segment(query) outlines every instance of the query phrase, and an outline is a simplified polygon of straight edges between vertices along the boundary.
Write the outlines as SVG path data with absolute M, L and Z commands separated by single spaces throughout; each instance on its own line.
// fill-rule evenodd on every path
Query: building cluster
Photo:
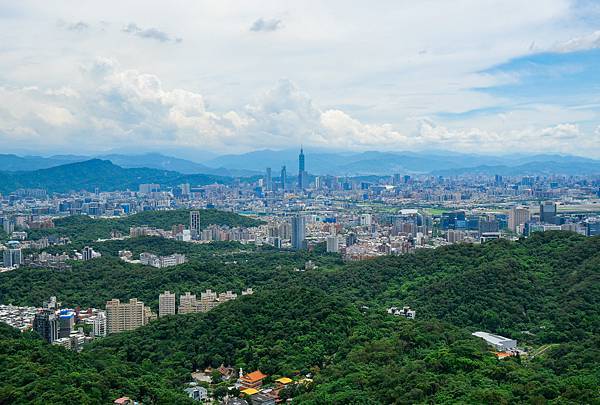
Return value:
M 142 301 L 133 298 L 126 302 L 122 302 L 118 299 L 107 300 L 105 308 L 106 316 L 107 333 L 111 334 L 134 330 L 149 323 L 156 318 L 156 314 L 151 311 L 150 307 L 146 306 Z
M 148 252 L 144 252 L 140 254 L 140 264 L 146 265 L 158 268 L 164 268 L 174 266 L 185 263 L 186 259 L 185 255 L 176 253 L 171 255 L 163 256 L 159 256 Z
M 237 299 L 237 294 L 231 291 L 217 293 L 209 289 L 200 294 L 199 300 L 196 295 L 188 292 L 179 296 L 179 306 L 176 305 L 176 294 L 169 291 L 165 291 L 159 295 L 159 317 L 177 314 L 185 314 L 203 312 L 207 312 L 219 305 L 225 302 Z M 242 296 L 254 294 L 252 288 L 247 288 L 241 292 Z
M 106 314 L 102 311 L 90 308 L 86 311 L 82 311 L 78 308 L 73 309 L 67 308 L 62 308 L 56 297 L 51 297 L 49 301 L 45 302 L 42 308 L 36 309 L 30 326 L 35 331 L 45 340 L 49 343 L 62 346 L 69 349 L 78 351 L 82 350 L 84 344 L 90 341 L 96 337 L 102 337 L 107 335 L 107 325 Z M 90 325 L 91 331 L 86 334 L 84 325 Z
M 392 307 L 388 308 L 387 313 L 395 316 L 399 316 L 403 317 L 407 319 L 414 320 L 416 316 L 416 311 L 411 309 L 409 306 L 405 306 L 402 308 L 396 307 Z
M 279 170 L 266 169 L 263 178 L 237 179 L 230 184 L 215 184 L 200 186 L 184 184 L 169 188 L 159 184 L 141 184 L 138 189 L 107 192 L 96 190 L 75 193 L 50 195 L 39 189 L 22 189 L 0 198 L 0 222 L 4 233 L 23 248 L 42 250 L 59 241 L 60 235 L 34 240 L 27 240 L 29 230 L 53 228 L 53 218 L 82 214 L 98 217 L 126 216 L 134 213 L 152 210 L 190 209 L 189 224 L 178 224 L 167 230 L 143 226 L 130 227 L 129 237 L 156 236 L 187 242 L 235 241 L 293 249 L 311 249 L 321 243 L 329 253 L 336 253 L 351 261 L 386 255 L 405 254 L 421 248 L 431 248 L 456 243 L 480 243 L 495 239 L 527 236 L 535 232 L 554 230 L 571 231 L 591 236 L 600 234 L 600 179 L 593 176 L 493 176 L 477 175 L 437 176 L 409 173 L 399 173 L 388 176 L 350 177 L 310 174 L 308 157 L 301 149 L 298 159 L 298 170 L 293 173 L 284 166 Z M 202 208 L 212 208 L 253 216 L 264 220 L 267 224 L 250 228 L 211 225 L 202 221 Z M 30 262 L 40 266 L 63 266 L 60 258 L 31 258 Z M 6 264 L 19 263 L 18 252 L 6 253 Z
M 33 307 L 25 306 L 0 305 L 0 321 L 9 325 L 23 332 L 31 328 L 34 318 L 37 312 L 37 308 Z

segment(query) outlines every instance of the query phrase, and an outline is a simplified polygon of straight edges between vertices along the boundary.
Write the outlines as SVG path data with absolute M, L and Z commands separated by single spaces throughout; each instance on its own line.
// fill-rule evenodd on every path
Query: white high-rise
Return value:
M 174 315 L 176 312 L 176 298 L 175 294 L 169 291 L 165 291 L 165 292 L 159 295 L 159 317 L 170 315 Z
M 198 211 L 190 211 L 190 229 L 192 237 L 195 238 L 200 234 L 200 212 Z

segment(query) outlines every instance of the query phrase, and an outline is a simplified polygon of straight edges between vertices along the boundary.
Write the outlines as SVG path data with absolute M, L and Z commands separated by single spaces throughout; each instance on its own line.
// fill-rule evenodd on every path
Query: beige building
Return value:
M 176 298 L 175 294 L 169 291 L 165 291 L 165 292 L 159 295 L 159 316 L 162 317 L 168 315 L 174 315 L 176 312 Z
M 180 295 L 180 303 L 178 311 L 179 314 L 184 314 L 196 312 L 198 311 L 197 306 L 197 299 L 195 294 L 191 294 L 190 292 L 186 292 L 185 295 Z
M 509 229 L 515 232 L 517 232 L 520 226 L 524 225 L 526 223 L 530 220 L 530 210 L 526 207 L 514 207 L 509 211 L 508 225 Z
M 119 299 L 113 299 L 106 302 L 106 315 L 107 329 L 108 333 L 118 333 L 135 329 L 146 324 L 149 316 L 145 308 L 144 303 L 134 298 L 129 300 L 129 303 L 121 303 Z

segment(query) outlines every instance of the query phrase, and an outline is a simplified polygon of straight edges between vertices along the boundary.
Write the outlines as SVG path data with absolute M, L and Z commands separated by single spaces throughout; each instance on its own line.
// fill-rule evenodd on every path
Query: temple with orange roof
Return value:
M 259 370 L 257 370 L 250 373 L 242 375 L 239 379 L 240 384 L 245 388 L 252 388 L 257 389 L 261 387 L 264 379 L 268 376 L 264 374 Z

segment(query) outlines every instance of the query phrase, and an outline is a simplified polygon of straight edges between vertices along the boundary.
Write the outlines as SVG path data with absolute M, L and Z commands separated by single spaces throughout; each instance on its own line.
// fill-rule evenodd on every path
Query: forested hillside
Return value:
M 296 402 L 320 404 L 422 403 L 598 403 L 600 396 L 600 239 L 562 232 L 545 232 L 517 242 L 498 241 L 479 245 L 455 245 L 408 255 L 343 264 L 335 254 L 265 250 L 247 251 L 239 245 L 213 245 L 191 253 L 190 263 L 166 269 L 151 269 L 120 262 L 111 256 L 128 242 L 116 242 L 105 249 L 105 257 L 77 265 L 69 272 L 21 269 L 0 275 L 0 301 L 38 305 L 50 292 L 69 304 L 100 305 L 106 297 L 129 298 L 135 296 L 154 306 L 161 290 L 201 292 L 204 288 L 227 289 L 255 288 L 256 293 L 222 305 L 206 314 L 180 315 L 160 319 L 143 328 L 96 341 L 82 355 L 99 362 L 106 357 L 123 362 L 118 365 L 133 370 L 150 367 L 167 389 L 180 387 L 193 369 L 223 363 L 246 369 L 260 369 L 271 376 L 313 373 L 315 384 L 296 390 Z M 529 348 L 531 357 L 497 360 L 482 341 L 470 335 L 475 329 L 498 333 L 518 340 L 521 347 Z M 415 322 L 387 315 L 387 307 L 409 305 L 418 312 Z M 162 246 L 151 239 L 138 241 L 152 250 L 168 251 L 179 246 Z M 294 271 L 310 258 L 319 266 L 316 270 Z M 26 363 L 12 368 L 14 374 L 31 366 Z M 52 370 L 41 379 L 56 378 Z M 21 396 L 13 402 L 27 402 Z M 30 284 L 31 293 L 21 286 Z
M 92 159 L 84 161 L 31 171 L 20 171 L 16 172 L 0 171 L 0 175 L 3 180 L 0 184 L 0 193 L 9 193 L 21 188 L 41 188 L 51 192 L 64 192 L 85 190 L 92 191 L 98 188 L 103 191 L 125 190 L 123 189 L 137 190 L 140 184 L 149 183 L 156 183 L 167 186 L 173 186 L 184 183 L 189 183 L 195 185 L 202 185 L 218 183 L 230 183 L 233 179 L 226 177 L 209 175 L 205 174 L 189 174 L 185 175 L 174 171 L 146 168 L 123 168 L 113 164 L 109 160 Z

